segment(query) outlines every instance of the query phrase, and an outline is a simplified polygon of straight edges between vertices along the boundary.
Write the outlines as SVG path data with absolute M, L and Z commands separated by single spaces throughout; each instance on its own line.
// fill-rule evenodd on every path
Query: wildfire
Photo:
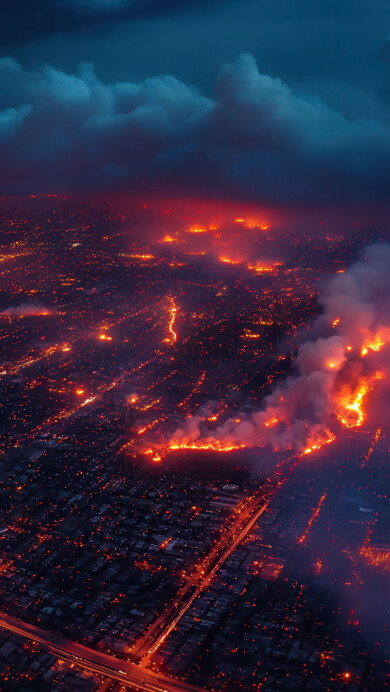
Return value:
M 172 537 L 169 537 L 169 538 L 163 541 L 160 545 L 160 549 L 164 550 L 172 541 L 173 540 Z
M 165 338 L 164 341 L 171 345 L 177 341 L 177 334 L 174 328 L 178 308 L 177 308 L 173 298 L 169 295 L 169 300 L 171 305 L 169 313 L 170 313 L 170 319 L 168 327 L 171 336 Z
M 236 260 L 226 256 L 220 256 L 219 259 L 222 263 L 232 264 L 233 265 L 237 265 L 241 263 L 241 261 L 240 260 Z
M 340 318 L 335 318 L 337 319 L 333 320 L 332 325 L 332 327 L 336 327 L 340 322 Z
M 155 463 L 159 463 L 162 459 L 162 457 L 159 453 L 152 449 L 147 449 L 145 452 L 144 450 L 144 454 L 148 456 L 151 456 L 151 460 Z
M 385 344 L 385 342 L 381 340 L 380 336 L 376 336 L 374 340 L 374 341 L 367 343 L 362 347 L 361 352 L 361 356 L 363 357 L 367 355 L 370 349 L 371 351 L 378 352 Z
M 303 454 L 306 455 L 319 450 L 326 444 L 330 444 L 331 443 L 335 440 L 335 436 L 328 433 L 329 436 L 325 439 L 319 439 L 312 443 L 308 447 L 304 449 Z
M 154 255 L 150 254 L 131 254 L 129 255 L 124 255 L 126 256 L 133 259 L 148 260 L 154 259 L 155 257 Z
M 268 230 L 270 228 L 267 224 L 260 222 L 256 219 L 234 218 L 234 223 L 238 224 L 242 224 L 245 228 L 252 229 Z
M 249 330 L 245 330 L 244 335 L 243 333 L 242 338 L 251 339 L 256 339 L 260 338 L 260 334 L 252 332 Z
M 213 442 L 193 442 L 185 443 L 187 442 L 174 443 L 174 442 L 169 445 L 169 450 L 173 451 L 184 450 L 212 451 L 223 453 L 234 451 L 246 448 L 246 444 L 242 444 L 224 443 L 217 440 Z
M 363 385 L 357 393 L 355 397 L 351 403 L 345 405 L 346 410 L 354 413 L 352 414 L 356 414 L 356 419 L 354 423 L 355 426 L 361 426 L 364 419 L 364 415 L 363 411 L 362 406 L 363 399 L 369 390 L 367 385 Z M 347 427 L 351 426 L 346 423 Z
M 247 264 L 249 270 L 255 273 L 271 273 L 276 271 L 277 267 L 282 266 L 282 262 L 272 262 L 266 261 L 260 262 L 260 261 L 253 264 Z
M 370 380 L 366 379 L 360 381 L 356 389 L 351 390 L 347 387 L 343 388 L 339 397 L 339 404 L 336 414 L 341 423 L 348 428 L 359 427 L 363 424 L 365 416 L 363 405 L 366 396 L 373 388 L 374 381 L 383 378 L 383 374 L 377 370 Z
M 277 418 L 273 418 L 270 420 L 265 422 L 264 425 L 267 427 L 273 427 L 275 425 L 279 422 Z
M 205 227 L 201 227 L 197 226 L 196 227 L 192 227 L 188 229 L 187 230 L 188 233 L 197 234 L 202 234 L 207 232 L 209 230 Z
M 161 416 L 161 417 L 154 420 L 148 424 L 143 426 L 143 427 L 138 429 L 137 432 L 138 435 L 142 435 L 147 431 L 151 429 L 156 426 L 159 422 L 162 422 L 165 418 L 165 416 Z

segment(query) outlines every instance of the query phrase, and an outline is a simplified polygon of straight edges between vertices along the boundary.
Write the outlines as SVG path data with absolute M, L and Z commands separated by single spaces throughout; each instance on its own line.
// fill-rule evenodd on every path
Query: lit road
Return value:
M 180 680 L 176 680 L 144 668 L 137 665 L 94 650 L 82 645 L 70 641 L 65 638 L 43 630 L 4 613 L 0 613 L 0 628 L 27 639 L 51 653 L 58 658 L 94 675 L 105 676 L 142 691 L 151 692 L 205 692 L 199 688 Z
M 285 460 L 278 465 L 276 472 L 269 477 L 259 492 L 248 498 L 238 506 L 217 541 L 212 545 L 208 554 L 196 567 L 176 596 L 174 601 L 151 625 L 130 650 L 133 655 L 139 657 L 143 666 L 147 666 L 156 652 L 168 637 L 199 595 L 209 588 L 215 576 L 221 567 L 234 550 L 238 547 L 250 532 L 256 522 L 267 508 L 275 493 L 287 479 L 291 471 L 300 462 L 296 456 Z M 287 470 L 283 469 L 287 464 Z

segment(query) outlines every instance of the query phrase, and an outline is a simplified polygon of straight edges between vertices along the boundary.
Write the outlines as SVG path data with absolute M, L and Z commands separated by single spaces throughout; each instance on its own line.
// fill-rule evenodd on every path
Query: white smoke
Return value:
M 175 432 L 171 442 L 181 445 L 193 443 L 228 444 L 252 446 L 270 444 L 276 449 L 293 449 L 302 451 L 314 444 L 320 445 L 331 439 L 341 423 L 350 427 L 363 423 L 358 406 L 379 379 L 385 382 L 390 363 L 390 350 L 387 346 L 390 342 L 390 245 L 381 244 L 365 248 L 363 259 L 332 279 L 320 300 L 325 312 L 317 319 L 312 329 L 317 338 L 302 343 L 294 364 L 295 373 L 278 386 L 272 394 L 265 398 L 263 409 L 246 416 L 241 416 L 241 421 L 231 418 L 211 432 L 202 432 L 202 416 L 194 416 Z M 341 399 L 345 400 L 343 415 L 337 414 Z M 363 393 L 358 400 L 356 393 L 359 386 Z

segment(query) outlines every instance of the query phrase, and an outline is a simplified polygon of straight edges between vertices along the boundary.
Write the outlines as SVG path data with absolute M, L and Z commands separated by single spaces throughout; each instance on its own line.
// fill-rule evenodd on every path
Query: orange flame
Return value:
M 363 357 L 368 354 L 368 351 L 371 350 L 375 352 L 378 352 L 385 344 L 385 342 L 378 336 L 376 336 L 374 340 L 371 342 L 365 343 L 361 350 L 361 356 Z
M 282 266 L 282 262 L 275 262 L 259 261 L 252 264 L 247 265 L 249 270 L 255 273 L 271 273 L 276 271 L 277 267 Z
M 177 443 L 173 442 L 168 446 L 171 451 L 186 450 L 190 450 L 213 451 L 217 452 L 224 453 L 246 448 L 245 444 L 224 443 L 218 440 L 212 442 L 188 442 L 190 443 L 182 442 Z
M 221 262 L 230 264 L 235 265 L 237 265 L 241 263 L 241 261 L 239 260 L 235 260 L 229 257 L 225 256 L 220 256 L 219 259 Z
M 170 312 L 170 319 L 168 327 L 171 336 L 164 339 L 165 342 L 171 344 L 175 343 L 177 340 L 177 334 L 175 330 L 174 331 L 174 326 L 178 309 L 175 303 L 173 298 L 169 295 L 169 300 L 171 305 Z
M 207 233 L 208 229 L 204 227 L 196 226 L 198 227 L 192 227 L 188 229 L 187 230 L 188 233 L 197 234 Z

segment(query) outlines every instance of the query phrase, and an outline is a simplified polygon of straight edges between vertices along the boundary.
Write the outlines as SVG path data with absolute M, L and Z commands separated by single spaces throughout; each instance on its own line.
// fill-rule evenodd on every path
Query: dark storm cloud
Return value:
M 191 8 L 219 2 L 221 0 L 3 0 L 1 5 L 2 17 L 0 25 L 0 41 L 2 46 L 14 46 L 55 34 L 85 28 L 94 24 L 105 23 L 110 20 L 115 21 L 144 18 L 168 14 L 175 11 L 181 11 Z
M 91 65 L 81 65 L 77 74 L 71 75 L 50 67 L 37 71 L 26 71 L 10 57 L 0 61 L 0 185 L 2 192 L 78 191 L 121 187 L 128 191 L 163 192 L 173 194 L 200 194 L 221 197 L 234 197 L 264 203 L 311 203 L 386 202 L 390 167 L 390 127 L 383 112 L 376 117 L 348 119 L 316 99 L 296 95 L 281 81 L 260 73 L 253 56 L 243 55 L 234 63 L 223 66 L 217 77 L 212 98 L 205 97 L 196 89 L 170 76 L 156 77 L 137 84 L 128 82 L 107 85 L 97 78 Z

